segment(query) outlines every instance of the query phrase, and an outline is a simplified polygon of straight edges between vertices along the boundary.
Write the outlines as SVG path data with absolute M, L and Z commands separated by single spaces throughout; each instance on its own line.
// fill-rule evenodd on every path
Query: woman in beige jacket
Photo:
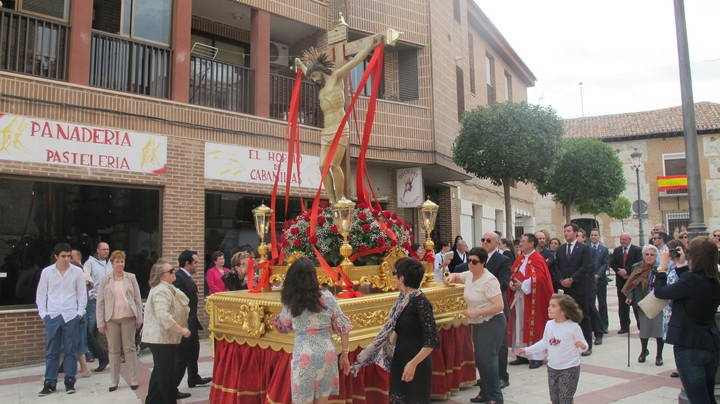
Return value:
M 107 337 L 111 372 L 110 393 L 118 389 L 121 362 L 120 353 L 122 348 L 130 375 L 130 388 L 135 391 L 138 387 L 138 381 L 137 377 L 138 361 L 135 340 L 136 330 L 143 325 L 143 312 L 140 291 L 135 275 L 124 271 L 126 257 L 124 251 L 116 250 L 111 253 L 109 260 L 112 266 L 112 272 L 103 278 L 98 286 L 96 313 L 98 331 Z
M 151 270 L 149 278 L 151 289 L 145 306 L 145 323 L 142 333 L 142 342 L 148 344 L 152 353 L 154 365 L 149 383 L 148 392 L 145 404 L 176 404 L 175 353 L 182 337 L 189 338 L 191 333 L 187 326 L 189 310 L 188 304 L 189 300 L 187 296 L 173 285 L 177 268 L 173 268 L 165 258 L 160 258 Z

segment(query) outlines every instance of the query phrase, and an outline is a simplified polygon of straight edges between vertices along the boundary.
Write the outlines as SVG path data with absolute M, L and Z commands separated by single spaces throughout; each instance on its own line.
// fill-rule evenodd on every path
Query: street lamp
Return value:
M 630 156 L 632 160 L 632 166 L 636 173 L 637 194 L 636 213 L 638 215 L 639 233 L 639 245 L 643 245 L 644 235 L 642 221 L 642 215 L 643 213 L 641 208 L 642 204 L 641 202 L 640 183 L 640 169 L 642 165 L 642 153 L 635 147 L 633 152 Z

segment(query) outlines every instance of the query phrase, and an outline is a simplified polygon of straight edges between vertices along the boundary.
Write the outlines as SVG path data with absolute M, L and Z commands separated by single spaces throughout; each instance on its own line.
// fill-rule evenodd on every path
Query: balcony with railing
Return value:
M 245 67 L 222 62 L 208 58 L 197 56 L 191 56 L 189 102 L 192 104 L 245 113 L 253 113 L 253 84 L 254 78 L 252 69 Z
M 278 74 L 271 74 L 270 77 L 270 117 L 274 119 L 283 120 L 287 120 L 288 113 L 294 81 L 294 77 L 290 77 Z M 319 88 L 309 80 L 304 80 L 301 86 L 301 95 L 299 107 L 299 122 L 305 125 L 321 127 L 323 123 L 322 112 L 320 108 L 318 95 L 319 93 Z
M 62 80 L 66 79 L 66 66 L 69 29 L 65 23 L 29 15 L 3 8 L 0 8 L 0 70 L 9 71 L 52 79 Z
M 92 35 L 90 75 L 90 86 L 162 98 L 170 98 L 171 57 L 172 53 L 170 48 L 130 39 L 126 37 L 93 30 Z

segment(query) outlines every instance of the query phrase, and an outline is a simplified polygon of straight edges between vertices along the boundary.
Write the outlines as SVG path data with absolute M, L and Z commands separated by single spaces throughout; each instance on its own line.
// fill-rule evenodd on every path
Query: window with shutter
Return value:
M 463 71 L 460 67 L 456 67 L 457 104 L 458 116 L 458 120 L 461 121 L 465 110 L 464 89 L 464 76 Z
M 417 49 L 406 49 L 398 52 L 398 64 L 399 98 L 402 101 L 414 100 L 419 98 L 419 94 L 417 53 Z
M 69 0 L 54 0 L 50 1 L 46 0 L 23 0 L 17 3 L 20 3 L 18 9 L 29 13 L 42 15 L 62 20 L 67 20 L 68 16 L 68 6 Z
M 468 47 L 469 67 L 470 89 L 471 93 L 475 95 L 476 87 L 475 69 L 474 50 L 474 41 L 472 33 L 468 33 Z

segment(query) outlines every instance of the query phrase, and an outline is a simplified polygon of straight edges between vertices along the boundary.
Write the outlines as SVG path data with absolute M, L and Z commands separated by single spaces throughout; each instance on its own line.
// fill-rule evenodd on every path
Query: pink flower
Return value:
M 408 250 L 411 248 L 411 244 L 408 242 L 404 242 L 402 245 L 402 247 Z
M 326 218 L 323 216 L 318 216 L 318 220 L 317 221 L 319 226 L 323 226 L 326 221 Z
M 379 237 L 376 241 L 377 246 L 379 247 L 383 247 L 385 245 L 386 241 L 384 237 Z
M 382 214 L 386 219 L 391 217 L 391 212 L 387 210 L 383 210 L 385 211 L 382 211 Z
M 338 229 L 337 225 L 332 225 L 330 228 L 330 232 L 334 234 L 337 234 L 338 233 Z
M 397 242 L 393 240 L 391 240 L 390 245 L 394 247 L 397 246 Z
M 315 235 L 314 235 L 309 238 L 309 242 L 312 244 L 316 244 L 318 241 L 318 237 Z
M 329 202 L 326 200 L 321 200 L 318 205 L 320 207 L 318 208 L 324 209 L 329 207 Z
M 311 228 L 309 227 L 307 227 L 305 231 L 306 234 L 309 235 L 310 235 L 311 231 Z
M 309 367 L 310 363 L 310 355 L 306 354 L 302 354 L 299 358 L 298 363 L 299 368 L 304 368 L 302 369 Z
M 295 247 L 299 247 L 301 243 L 301 240 L 299 239 L 295 239 L 293 242 L 293 246 Z
M 327 351 L 325 355 L 325 364 L 332 364 L 336 359 L 336 355 L 334 351 Z
M 391 215 L 392 219 L 394 220 L 398 220 L 398 216 L 396 212 L 395 214 L 394 211 Z
M 290 233 L 294 235 L 297 235 L 299 233 L 299 229 L 297 227 L 293 227 L 292 229 L 291 227 Z
M 368 231 L 369 233 L 371 229 L 371 225 L 366 223 L 362 225 L 362 230 L 367 233 Z

